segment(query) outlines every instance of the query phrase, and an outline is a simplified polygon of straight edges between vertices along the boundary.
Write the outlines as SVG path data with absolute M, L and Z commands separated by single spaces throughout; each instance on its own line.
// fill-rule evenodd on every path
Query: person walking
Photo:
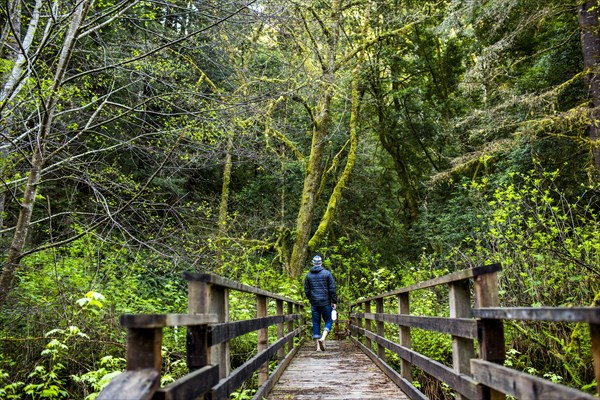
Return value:
M 322 259 L 319 255 L 315 255 L 312 260 L 312 266 L 304 280 L 304 291 L 311 305 L 313 337 L 316 341 L 317 351 L 325 351 L 324 341 L 330 331 L 331 331 L 333 322 L 332 317 L 332 310 L 336 309 L 337 299 L 336 288 L 336 284 L 332 273 L 324 268 L 322 264 Z M 321 319 L 323 319 L 325 326 L 322 334 L 320 333 Z

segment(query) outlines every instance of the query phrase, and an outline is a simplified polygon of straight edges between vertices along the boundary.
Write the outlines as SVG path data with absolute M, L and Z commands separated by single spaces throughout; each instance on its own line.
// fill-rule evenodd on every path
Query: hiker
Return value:
M 325 351 L 324 341 L 332 327 L 332 310 L 336 309 L 337 298 L 335 281 L 332 274 L 322 266 L 322 259 L 319 255 L 315 255 L 312 260 L 312 266 L 310 270 L 307 274 L 304 281 L 304 291 L 311 305 L 311 309 L 313 330 L 313 337 L 316 341 L 317 351 Z M 325 325 L 322 335 L 320 334 L 321 318 L 323 318 Z

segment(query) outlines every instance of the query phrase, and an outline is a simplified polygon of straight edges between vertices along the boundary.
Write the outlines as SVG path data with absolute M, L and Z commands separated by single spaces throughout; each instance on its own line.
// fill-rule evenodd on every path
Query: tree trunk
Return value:
M 599 4 L 597 0 L 591 1 L 587 1 L 580 5 L 578 9 L 578 18 L 581 31 L 581 38 L 584 66 L 586 73 L 586 83 L 588 87 L 591 111 L 590 112 L 590 138 L 594 165 L 598 174 L 600 171 L 600 79 L 598 75 L 598 69 L 600 66 L 600 38 L 598 16 L 597 8 Z
M 14 276 L 20 264 L 25 247 L 39 183 L 41 171 L 44 164 L 45 141 L 52 127 L 55 109 L 59 98 L 64 76 L 77 38 L 77 34 L 93 0 L 83 0 L 72 13 L 70 26 L 66 32 L 49 96 L 44 102 L 44 106 L 40 108 L 41 120 L 36 139 L 33 157 L 30 163 L 29 175 L 23 191 L 23 200 L 21 204 L 16 227 L 4 267 L 0 276 L 0 306 L 4 304 L 14 284 Z
M 315 233 L 308 243 L 308 251 L 314 251 L 318 247 L 324 238 L 329 227 L 333 221 L 336 209 L 342 196 L 342 192 L 348 181 L 354 167 L 358 145 L 357 122 L 359 110 L 359 85 L 360 75 L 364 58 L 364 50 L 359 53 L 357 64 L 352 71 L 351 80 L 351 96 L 350 133 L 350 146 L 345 167 L 331 194 L 326 210 Z M 362 34 L 366 39 L 369 27 L 368 22 L 370 17 L 368 8 Z
M 323 60 L 321 65 L 323 69 L 323 94 L 318 103 L 315 116 L 310 156 L 307 167 L 296 227 L 296 235 L 292 251 L 288 273 L 291 278 L 297 278 L 300 274 L 307 259 L 308 245 L 312 230 L 312 224 L 322 168 L 322 164 L 326 137 L 328 133 L 329 124 L 331 117 L 331 103 L 334 91 L 337 48 L 339 36 L 339 27 L 341 12 L 341 0 L 333 0 L 331 6 L 331 12 L 329 16 L 327 34 L 328 39 L 327 46 L 327 54 L 318 58 Z
M 227 145 L 223 176 L 222 190 L 220 204 L 218 224 L 219 234 L 224 237 L 227 229 L 228 206 L 229 200 L 229 188 L 231 179 L 232 169 L 233 136 L 232 138 L 231 134 L 228 138 Z
M 320 105 L 321 110 L 320 117 L 315 122 L 315 127 L 313 131 L 311 151 L 307 167 L 307 172 L 305 177 L 299 212 L 298 213 L 296 229 L 296 235 L 289 267 L 288 275 L 293 278 L 297 278 L 300 274 L 306 261 L 308 249 L 307 248 L 312 229 L 312 223 L 322 168 L 322 163 L 325 144 L 325 138 L 327 134 L 330 116 L 330 107 L 333 89 L 331 86 L 325 93 Z

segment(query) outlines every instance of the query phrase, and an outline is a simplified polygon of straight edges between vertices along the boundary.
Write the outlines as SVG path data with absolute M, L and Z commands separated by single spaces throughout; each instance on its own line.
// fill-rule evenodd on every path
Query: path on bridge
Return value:
M 267 398 L 269 400 L 335 400 L 358 399 L 381 400 L 403 400 L 408 398 L 366 355 L 351 342 L 347 340 L 337 341 L 331 341 L 325 342 L 326 352 L 317 352 L 312 341 L 302 346 Z

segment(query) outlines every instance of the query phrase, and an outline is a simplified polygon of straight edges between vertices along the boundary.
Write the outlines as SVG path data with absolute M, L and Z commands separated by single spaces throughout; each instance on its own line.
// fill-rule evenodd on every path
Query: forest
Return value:
M 188 290 L 182 272 L 210 272 L 303 301 L 302 282 L 314 254 L 320 254 L 338 282 L 339 310 L 356 299 L 478 265 L 501 263 L 500 300 L 504 306 L 600 306 L 600 36 L 597 0 L 203 0 L 5 0 L 0 3 L 0 399 L 93 399 L 125 366 L 125 331 L 119 327 L 119 316 L 128 313 L 185 313 Z M 526 326 L 513 322 L 507 328 L 508 364 L 593 394 L 596 387 L 586 324 Z M 163 384 L 185 374 L 185 331 L 175 329 L 164 336 Z M 450 338 L 425 339 L 415 333 L 412 344 L 440 362 L 451 360 Z M 433 297 L 414 305 L 429 316 L 442 313 Z M 442 387 L 429 387 L 426 375 L 418 383 L 434 398 L 452 398 Z M 232 347 L 233 362 L 253 350 L 247 339 Z M 252 314 L 241 299 L 230 299 L 240 313 Z M 250 386 L 235 398 L 249 398 Z

